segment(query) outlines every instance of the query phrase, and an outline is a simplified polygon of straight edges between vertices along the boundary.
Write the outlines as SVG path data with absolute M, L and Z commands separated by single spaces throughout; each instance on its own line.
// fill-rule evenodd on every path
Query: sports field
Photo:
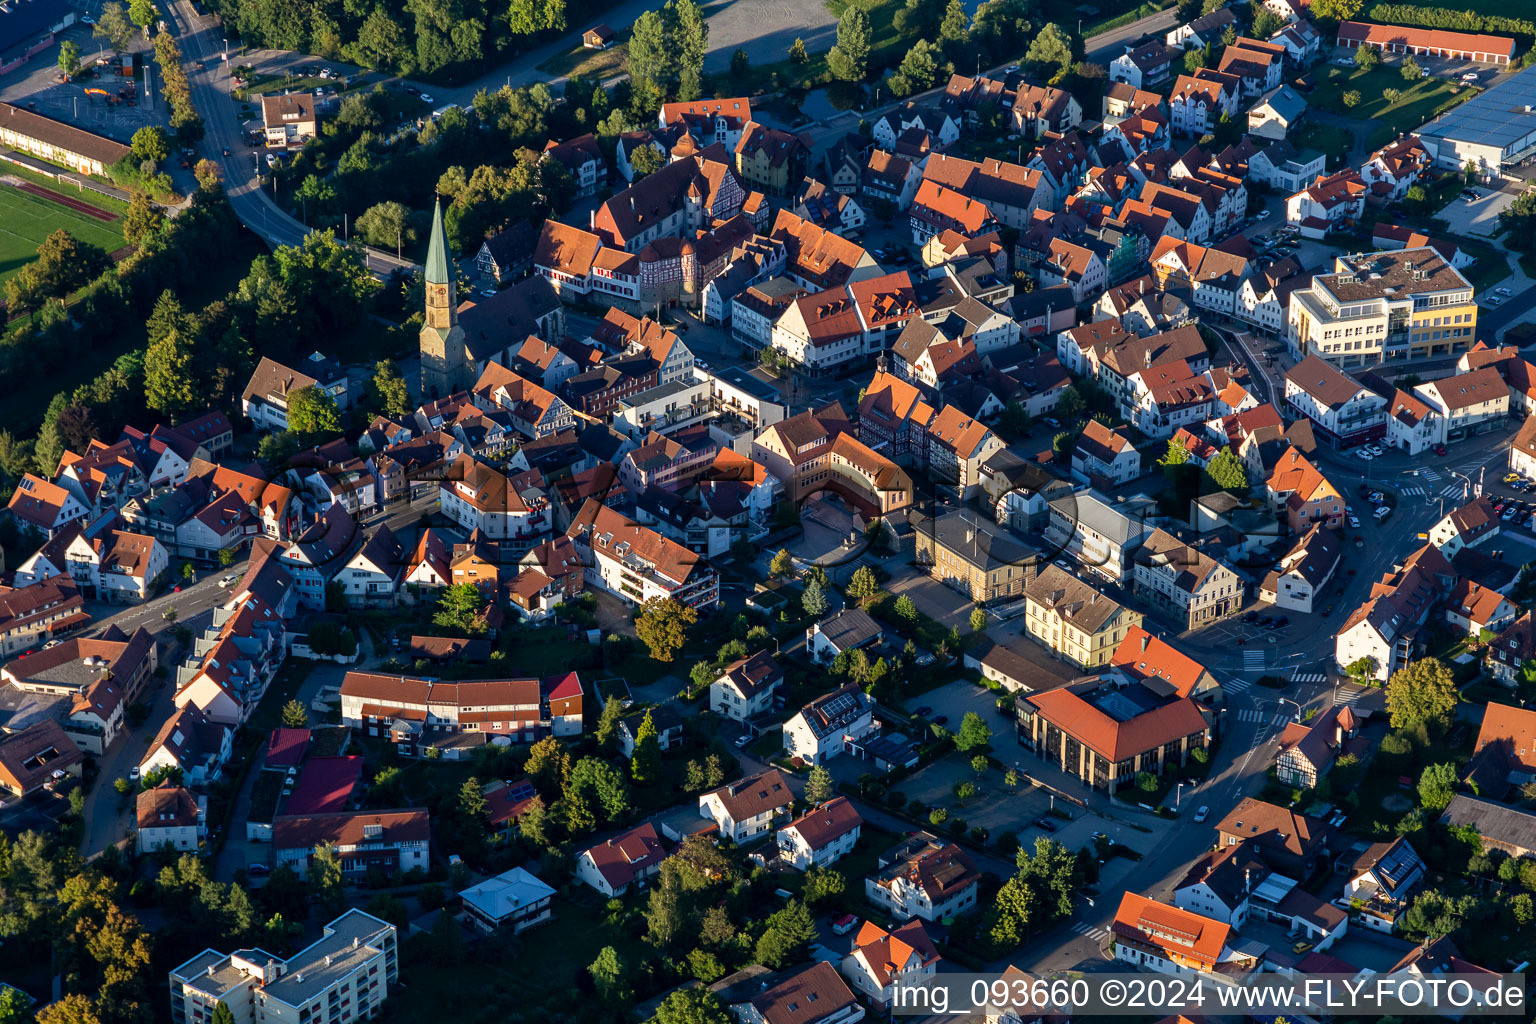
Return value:
M 50 199 L 25 191 L 5 182 L 0 182 L 0 283 L 35 258 L 38 246 L 53 231 L 63 228 L 79 241 L 96 245 L 110 253 L 124 246 L 120 221 L 108 222 Z

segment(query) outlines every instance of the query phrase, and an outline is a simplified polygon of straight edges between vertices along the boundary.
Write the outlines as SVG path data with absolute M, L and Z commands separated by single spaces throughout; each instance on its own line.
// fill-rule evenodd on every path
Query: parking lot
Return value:
M 897 597 L 904 595 L 910 597 L 919 611 L 935 620 L 944 627 L 958 629 L 963 634 L 969 631 L 969 615 L 974 603 L 967 597 L 934 580 L 922 572 L 908 566 L 908 571 L 892 578 L 885 586 L 886 591 Z
M 1437 217 L 1446 221 L 1452 235 L 1493 237 L 1498 229 L 1498 215 L 1512 204 L 1515 197 L 1509 193 L 1473 186 L 1470 190 L 1479 194 L 1479 199 L 1472 201 L 1459 196 L 1454 199 L 1437 213 Z

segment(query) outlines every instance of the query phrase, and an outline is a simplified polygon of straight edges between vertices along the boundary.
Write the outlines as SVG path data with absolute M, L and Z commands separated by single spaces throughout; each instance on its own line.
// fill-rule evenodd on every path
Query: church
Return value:
M 434 203 L 434 214 L 425 273 L 425 319 L 420 335 L 421 400 L 425 402 L 468 389 L 473 383 L 473 369 L 469 363 L 465 332 L 459 321 L 454 276 L 449 263 L 440 200 Z

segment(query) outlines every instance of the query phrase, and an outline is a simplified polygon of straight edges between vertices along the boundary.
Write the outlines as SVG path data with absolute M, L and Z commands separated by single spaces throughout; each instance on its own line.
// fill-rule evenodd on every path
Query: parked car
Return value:
M 1447 447 L 1443 444 L 1436 444 L 1433 448 L 1434 453 L 1438 456 L 1445 456 L 1449 453 Z
M 1362 448 L 1363 449 L 1356 449 L 1354 453 L 1357 458 L 1363 461 L 1371 461 L 1374 457 L 1371 453 Z
M 752 740 L 751 734 L 744 734 L 735 741 L 735 746 L 738 748 L 745 748 Z
M 859 920 L 855 915 L 849 914 L 844 914 L 833 919 L 830 926 L 833 933 L 839 935 L 844 935 L 849 933 L 859 924 Z
M 240 574 L 236 573 L 231 573 L 221 578 L 218 582 L 218 586 L 222 589 L 227 589 L 237 584 L 241 578 Z
M 1372 445 L 1364 445 L 1365 449 L 1370 452 L 1373 456 L 1378 457 L 1384 455 L 1384 450 L 1378 446 Z
M 270 874 L 270 868 L 265 864 L 260 862 L 248 864 L 246 870 L 248 877 L 264 877 Z
M 914 709 L 914 714 L 921 716 L 928 716 L 932 711 L 931 706 L 923 705 Z
M 1473 83 L 1477 82 L 1479 77 L 1476 72 L 1469 72 L 1462 75 L 1461 80 L 1462 82 Z
M 1378 521 L 1386 518 L 1392 511 L 1391 506 L 1383 505 L 1375 511 L 1374 516 Z
M 1270 212 L 1267 208 L 1258 212 L 1256 216 L 1257 220 L 1266 220 L 1270 217 Z
M 1207 820 L 1209 813 L 1209 806 L 1203 805 L 1198 808 L 1193 817 L 1193 822 L 1197 823 L 1201 823 Z
M 1043 816 L 1035 820 L 1033 824 L 1040 828 L 1047 833 L 1054 833 L 1058 828 L 1057 824 L 1048 817 Z
M 1362 526 L 1359 520 L 1355 515 L 1349 515 L 1348 520 L 1349 526 L 1354 529 L 1358 529 Z

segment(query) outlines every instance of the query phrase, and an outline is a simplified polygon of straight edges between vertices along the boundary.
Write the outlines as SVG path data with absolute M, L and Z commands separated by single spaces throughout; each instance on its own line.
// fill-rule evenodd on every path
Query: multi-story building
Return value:
M 809 764 L 821 764 L 841 754 L 852 745 L 862 740 L 877 728 L 873 720 L 874 701 L 855 684 L 851 684 L 813 700 L 783 724 L 783 741 L 786 754 Z
M 1335 258 L 1334 273 L 1315 276 L 1310 287 L 1291 292 L 1288 320 L 1288 343 L 1298 360 L 1313 353 L 1338 366 L 1347 367 L 1448 356 L 1469 348 L 1476 332 L 1477 309 L 1471 284 L 1432 247 Z
M 788 816 L 795 798 L 784 775 L 776 768 L 703 793 L 698 798 L 699 815 L 714 821 L 722 838 L 740 844 L 766 837 L 776 819 Z
M 585 563 L 587 584 L 598 587 L 631 605 L 641 605 L 654 598 L 670 598 L 700 610 L 708 610 L 718 603 L 718 574 L 690 550 L 589 497 L 566 532 Z
M 1491 366 L 1418 385 L 1412 390 L 1436 415 L 1433 421 L 1440 433 L 1431 439 L 1441 443 L 1460 440 L 1495 429 L 1508 417 L 1510 402 L 1509 390 L 1498 371 Z
M 1244 584 L 1234 571 L 1209 555 L 1159 528 L 1152 531 L 1135 554 L 1132 575 L 1132 590 L 1176 621 L 1181 630 L 1200 628 L 1239 613 L 1243 602 Z
M 1285 399 L 1292 412 L 1311 421 L 1315 434 L 1335 447 L 1346 448 L 1380 440 L 1387 431 L 1387 399 L 1367 387 L 1320 356 L 1310 355 L 1285 373 Z
M 889 458 L 869 448 L 854 435 L 839 403 L 834 403 L 770 425 L 753 440 L 752 459 L 766 466 L 770 474 L 784 483 L 786 499 L 796 503 L 821 490 L 829 490 L 856 506 L 869 517 L 883 516 L 906 507 L 914 499 L 911 477 Z
M 836 367 L 885 351 L 908 323 L 921 312 L 910 275 L 903 271 L 857 282 L 799 298 L 788 305 L 773 327 L 770 344 L 787 358 L 814 374 L 831 373 Z
M 334 1021 L 339 1024 L 376 1017 L 388 994 L 389 986 L 398 980 L 397 934 L 394 926 L 354 907 L 325 926 L 319 940 L 284 960 L 257 948 L 226 955 L 209 948 L 171 971 L 169 977 L 171 1021 L 175 1024 L 196 1024 L 211 1021 L 218 1005 L 223 1002 L 238 1024 Z
M 552 734 L 567 735 L 579 730 L 582 694 L 579 678 L 573 672 L 540 680 L 534 677 L 475 680 L 471 682 L 444 682 L 429 678 L 350 671 L 344 678 L 340 690 L 342 722 L 366 735 L 391 739 L 401 757 L 421 757 L 432 747 L 442 747 L 451 758 L 459 748 L 487 742 L 494 736 L 526 743 Z
M 126 708 L 141 697 L 145 683 L 158 666 L 158 648 L 152 636 L 141 627 L 130 637 L 112 625 L 100 637 L 71 639 L 58 642 L 23 659 L 12 660 L 0 669 L 0 680 L 20 691 L 67 697 L 71 703 L 61 725 L 83 752 L 99 756 L 110 746 L 121 731 Z
M 1346 168 L 1332 175 L 1318 180 L 1288 197 L 1286 204 L 1286 218 L 1288 223 L 1298 228 L 1303 237 L 1322 240 L 1329 232 L 1347 230 L 1364 215 L 1366 197 L 1371 189 L 1354 168 Z
M 1206 974 L 1236 977 L 1259 971 L 1265 962 L 1263 953 L 1233 942 L 1237 938 L 1230 924 L 1129 892 L 1124 892 L 1111 928 L 1116 959 L 1159 973 L 1172 974 Z
M 1312 612 L 1314 602 L 1333 577 L 1340 560 L 1343 544 L 1337 531 L 1327 529 L 1320 523 L 1314 523 L 1262 581 L 1258 589 L 1259 600 L 1285 610 L 1293 610 L 1306 614 Z
M 1149 514 L 1147 506 L 1117 501 L 1092 489 L 1054 498 L 1049 503 L 1045 540 L 1062 554 L 1074 560 L 1081 566 L 1117 582 L 1129 577 L 1132 556 L 1152 527 L 1146 520 Z
M 973 511 L 955 510 L 917 524 L 914 531 L 917 563 L 926 568 L 930 575 L 978 603 L 1006 600 L 1020 597 L 1046 561 L 1035 548 L 1003 527 L 982 518 Z
M 1283 517 L 1291 531 L 1298 535 L 1306 532 L 1316 522 L 1335 529 L 1343 523 L 1345 501 L 1335 486 L 1296 447 L 1288 447 L 1276 460 L 1264 484 L 1265 492 L 1276 514 Z
M 316 851 L 326 846 L 334 847 L 344 878 L 355 881 L 372 872 L 382 871 L 386 876 L 415 869 L 427 870 L 430 860 L 430 814 L 424 807 L 393 810 L 340 811 L 303 815 L 283 815 L 275 819 L 272 830 L 274 866 L 288 866 L 301 878 L 305 878 Z
M 842 961 L 840 971 L 854 989 L 862 993 L 878 1011 L 884 1011 L 893 1003 L 898 987 L 918 987 L 933 976 L 940 958 L 921 921 L 913 920 L 888 932 L 872 922 L 864 922 L 855 938 L 852 950 Z
M 1141 456 L 1128 437 L 1096 421 L 1090 419 L 1079 436 L 1072 454 L 1071 467 L 1074 478 L 1096 486 L 1118 487 L 1127 483 L 1141 475 Z
M 774 707 L 776 693 L 784 678 L 784 671 L 767 651 L 763 650 L 725 666 L 711 685 L 709 707 L 724 717 L 744 722 Z
M 78 587 L 70 576 L 59 575 L 0 594 L 0 656 L 9 657 L 46 642 L 50 637 L 62 637 L 91 621 Z
M 1107 665 L 1129 630 L 1144 621 L 1142 614 L 1124 606 L 1058 566 L 1047 564 L 1025 588 L 1026 610 L 1024 632 L 1064 659 L 1084 670 L 1096 669 Z
M 186 788 L 165 782 L 157 787 L 141 791 L 136 798 L 137 848 L 143 851 L 171 850 L 189 852 L 197 850 L 206 835 L 207 795 L 196 795 Z

